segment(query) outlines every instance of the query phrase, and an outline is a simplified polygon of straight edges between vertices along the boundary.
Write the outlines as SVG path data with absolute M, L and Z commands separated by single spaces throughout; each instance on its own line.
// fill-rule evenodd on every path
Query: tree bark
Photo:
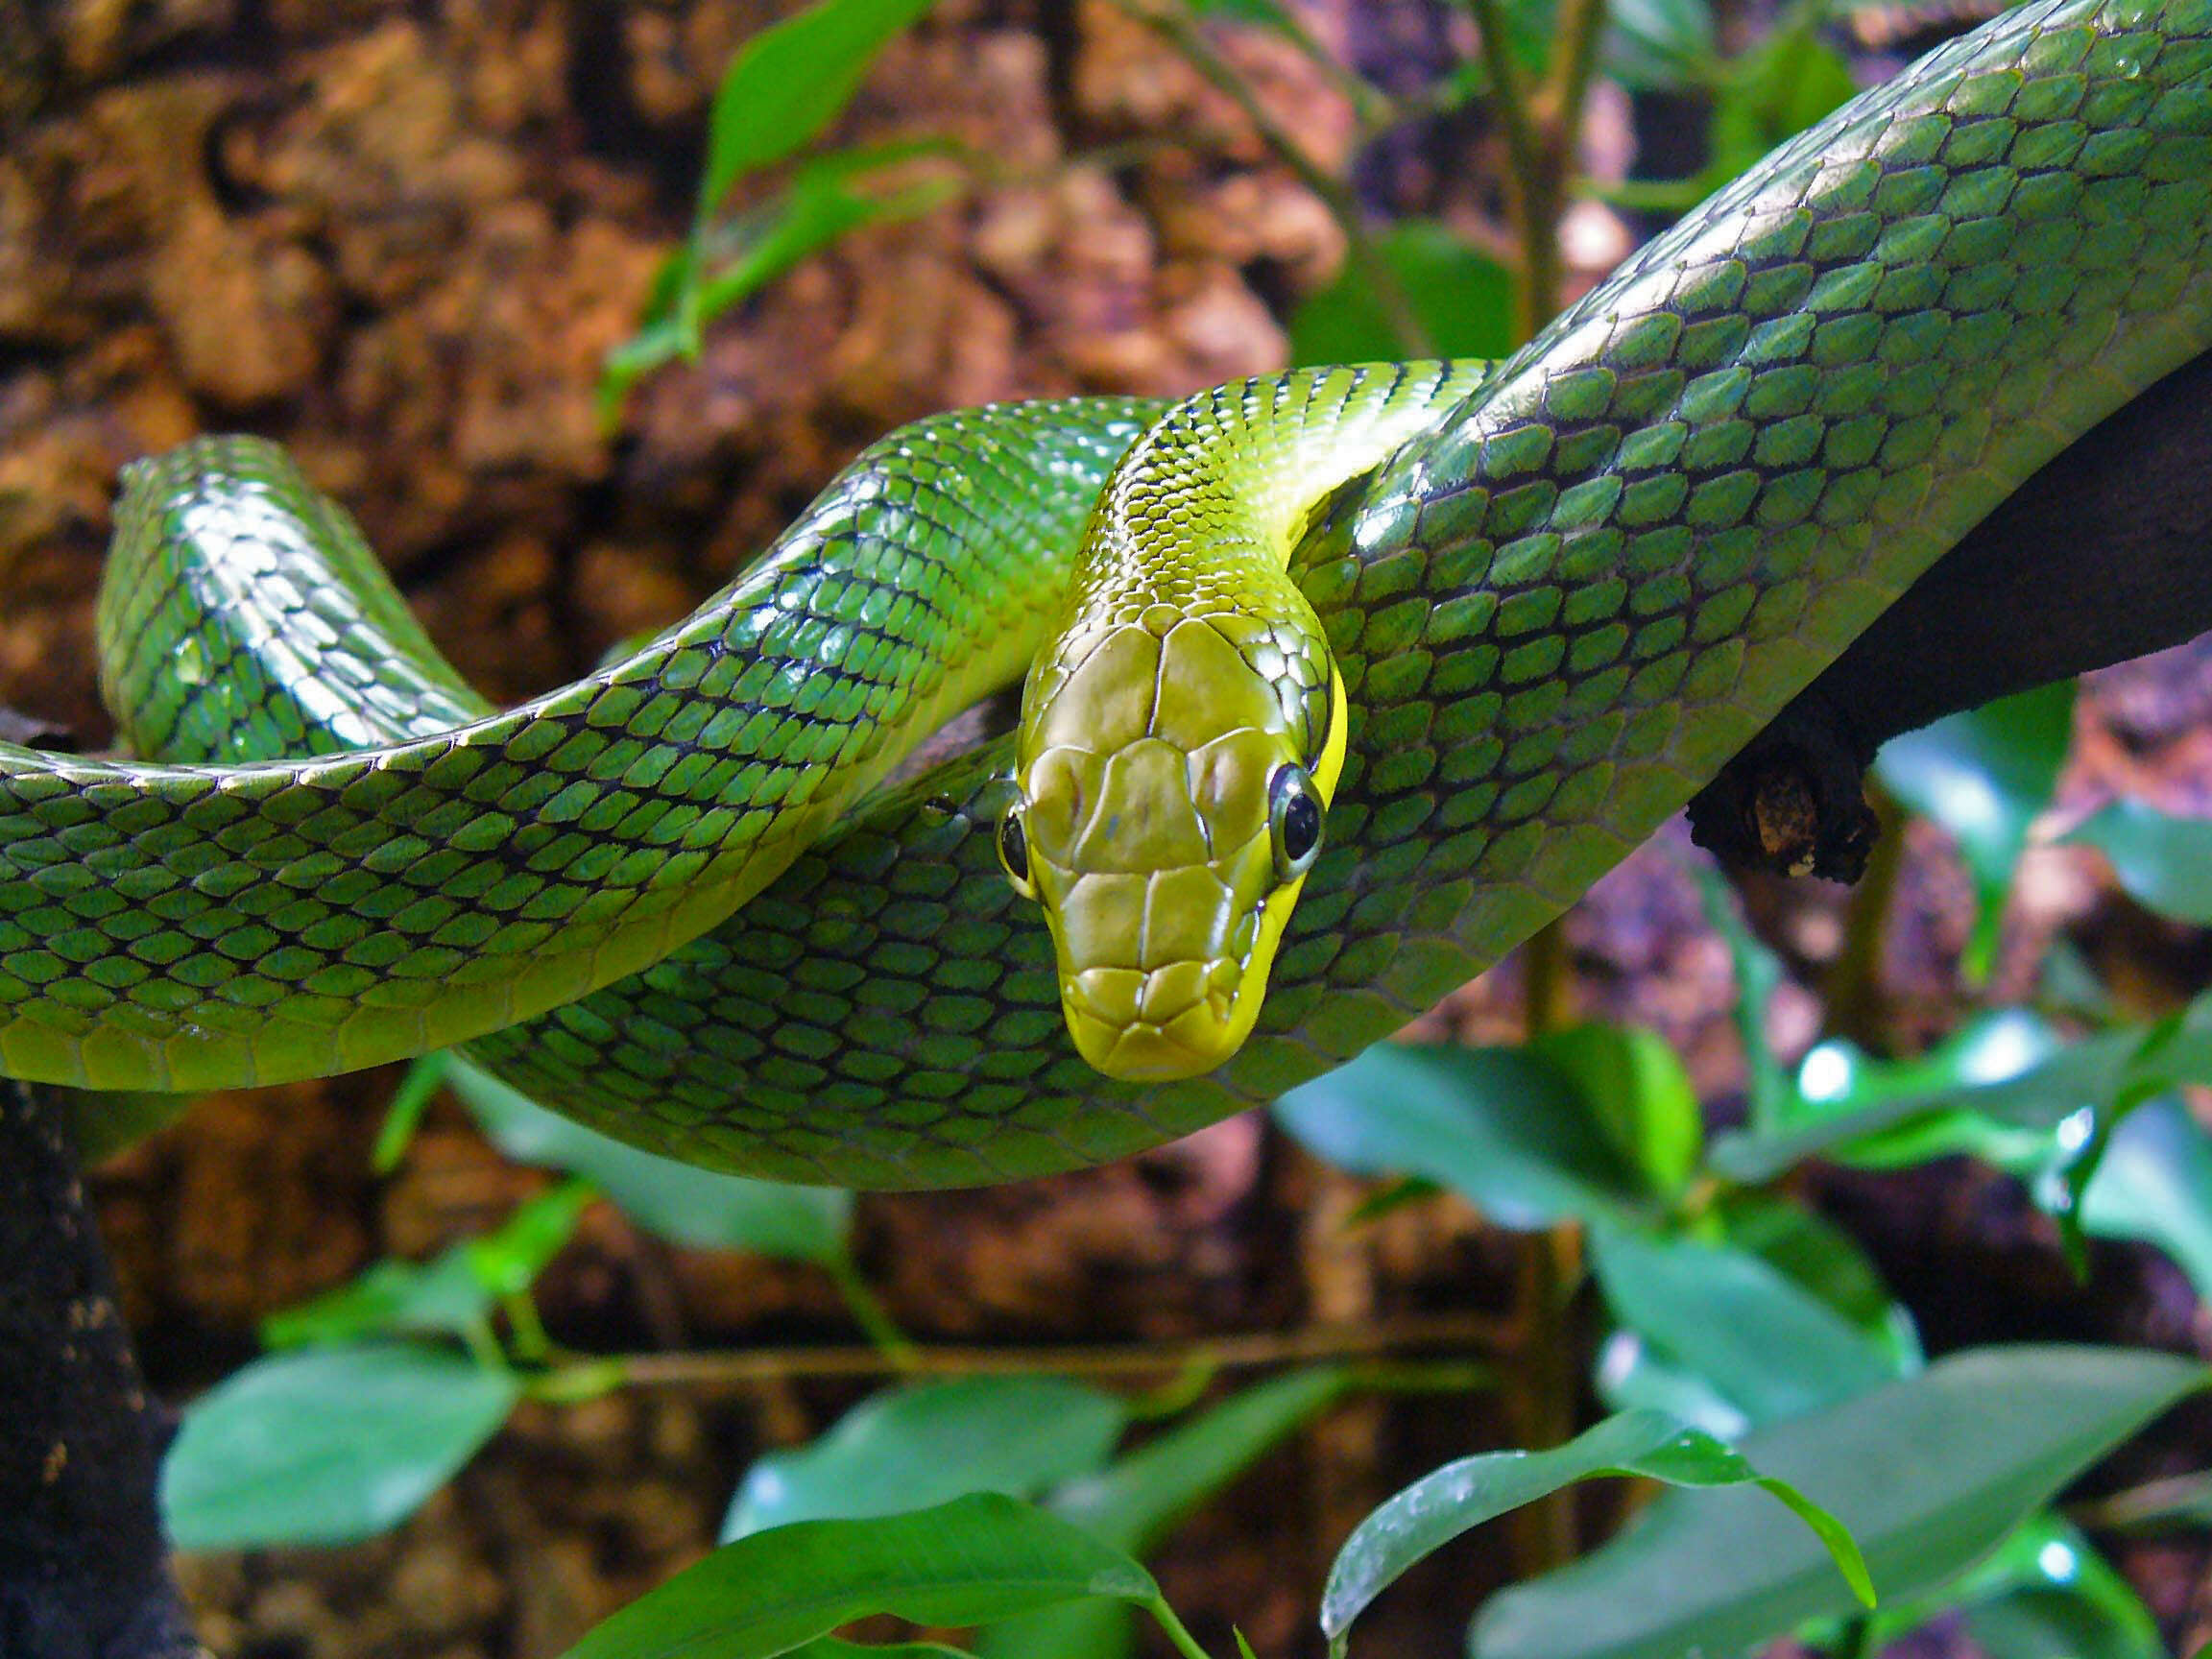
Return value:
M 2181 643 L 2212 629 L 2212 352 L 2172 373 L 2056 455 L 1961 541 L 1836 661 L 1690 805 L 1694 836 L 1730 864 L 1856 880 L 1874 837 L 1862 774 L 1887 738 L 1993 699 Z
M 0 1654 L 9 1659 L 191 1659 L 204 1653 L 194 1638 L 169 1569 L 156 1499 L 162 1430 L 147 1398 L 60 1108 L 54 1096 L 29 1085 L 0 1082 Z

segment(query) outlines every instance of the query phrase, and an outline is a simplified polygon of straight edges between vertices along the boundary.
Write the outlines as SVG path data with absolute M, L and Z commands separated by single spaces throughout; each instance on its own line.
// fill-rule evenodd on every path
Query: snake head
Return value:
M 1322 841 L 1328 799 L 1343 762 L 1343 685 L 1324 654 L 1284 639 L 1319 638 L 1238 613 L 1206 613 L 1155 604 L 1121 621 L 1068 635 L 1031 672 L 1015 776 L 1020 797 L 1000 824 L 999 852 L 1015 889 L 1042 905 L 1054 946 L 1064 1013 L 1076 1047 L 1098 1070 L 1123 1079 L 1165 1080 L 1194 1076 L 1225 1063 L 1253 1030 L 1279 939 Z

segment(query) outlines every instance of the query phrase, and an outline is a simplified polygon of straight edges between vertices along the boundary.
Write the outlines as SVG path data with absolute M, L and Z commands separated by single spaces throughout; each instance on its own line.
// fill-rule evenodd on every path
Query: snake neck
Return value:
M 1348 721 L 1343 688 L 1319 620 L 1285 571 L 1290 550 L 1322 503 L 1480 382 L 1481 365 L 1420 364 L 1317 371 L 1216 388 L 1177 406 L 1140 440 L 1113 475 L 1087 535 L 1062 625 L 1036 660 L 1025 687 L 1009 869 L 1041 904 L 1055 946 L 1064 1012 L 1077 1047 L 1098 1070 L 1123 1078 L 1174 1079 L 1208 1071 L 1236 1052 L 1257 1020 L 1276 945 L 1321 842 L 1322 819 L 1341 767 Z

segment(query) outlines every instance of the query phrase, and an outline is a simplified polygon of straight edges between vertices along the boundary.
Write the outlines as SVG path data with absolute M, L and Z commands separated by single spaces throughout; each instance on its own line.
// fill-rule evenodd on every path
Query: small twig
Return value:
M 1049 1374 L 1132 1378 L 1179 1373 L 1190 1367 L 1247 1368 L 1308 1360 L 1353 1358 L 1414 1349 L 1455 1349 L 1496 1354 L 1505 1345 L 1502 1320 L 1479 1314 L 1458 1313 L 1381 1320 L 1370 1324 L 1201 1338 L 1187 1343 L 1027 1348 L 914 1345 L 898 1358 L 871 1346 L 639 1355 L 580 1363 L 618 1369 L 625 1382 L 641 1385 L 739 1383 L 805 1377 L 937 1376 Z

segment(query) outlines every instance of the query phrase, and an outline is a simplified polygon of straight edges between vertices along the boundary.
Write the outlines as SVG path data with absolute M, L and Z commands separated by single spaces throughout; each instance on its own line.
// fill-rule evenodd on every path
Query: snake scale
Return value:
M 0 753 L 0 1071 L 121 1089 L 236 1086 L 365 1066 L 451 1042 L 538 1099 L 635 1142 L 723 1169 L 860 1186 L 956 1185 L 1098 1163 L 1274 1096 L 1379 1040 L 1539 926 L 1682 804 L 1810 678 L 2018 482 L 2157 375 L 2212 347 L 2212 0 L 2044 0 L 2004 15 L 1837 110 L 1647 247 L 1470 393 L 1435 365 L 1302 373 L 1200 394 L 1179 416 L 1200 433 L 1369 396 L 1428 401 L 1415 432 L 1370 472 L 1319 500 L 1288 568 L 1325 628 L 1351 710 L 1340 784 L 1251 1039 L 1217 1071 L 1161 1084 L 1101 1078 L 1067 1042 L 1049 941 L 998 865 L 1011 751 L 994 744 L 901 787 L 878 789 L 904 744 L 1026 663 L 1049 611 L 1039 570 L 1064 567 L 1114 464 L 1164 406 L 1105 398 L 961 412 L 903 428 L 859 458 L 754 571 L 637 654 L 507 714 L 492 714 L 438 661 L 392 595 L 339 596 L 320 562 L 366 567 L 357 534 L 266 445 L 204 442 L 132 469 L 102 613 L 109 692 L 136 749 L 180 765 Z M 185 573 L 184 546 L 212 547 L 217 576 Z

